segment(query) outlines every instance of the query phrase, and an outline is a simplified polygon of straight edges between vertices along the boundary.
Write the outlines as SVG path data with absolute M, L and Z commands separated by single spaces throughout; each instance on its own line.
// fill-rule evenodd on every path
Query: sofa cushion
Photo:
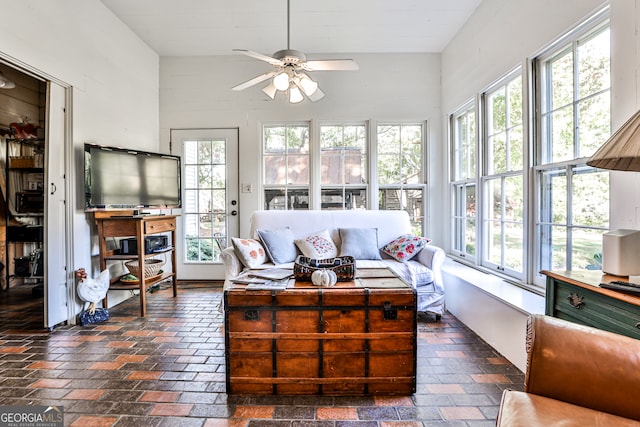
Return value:
M 261 240 L 264 244 L 267 253 L 269 257 L 274 264 L 280 264 L 294 261 L 297 256 L 297 251 L 292 232 L 289 228 L 282 228 L 270 230 L 260 229 L 256 231 Z
M 631 426 L 640 426 L 640 422 L 601 412 L 588 408 L 533 394 L 510 390 L 504 391 L 497 421 L 497 426 L 521 427 L 544 426 L 597 426 L 601 427 L 612 426 L 622 427 Z
M 378 247 L 377 228 L 339 228 L 339 235 L 341 243 L 340 254 L 342 256 L 350 255 L 356 259 L 369 260 L 377 260 L 381 259 Z
M 412 260 L 402 263 L 398 263 L 391 261 L 389 265 L 402 279 L 411 284 L 415 288 L 432 284 L 434 280 L 434 275 L 431 269 L 417 261 Z
M 414 257 L 430 240 L 426 238 L 409 234 L 404 234 L 386 244 L 382 249 L 383 252 L 389 255 L 398 261 L 405 262 Z
M 264 263 L 267 259 L 266 253 L 261 243 L 254 239 L 244 239 L 232 237 L 232 243 L 239 259 L 244 266 L 250 268 L 254 268 Z
M 298 247 L 304 256 L 314 259 L 324 259 L 336 257 L 338 253 L 337 248 L 330 235 L 328 230 L 325 229 L 311 234 L 301 239 L 294 240 L 295 245 Z

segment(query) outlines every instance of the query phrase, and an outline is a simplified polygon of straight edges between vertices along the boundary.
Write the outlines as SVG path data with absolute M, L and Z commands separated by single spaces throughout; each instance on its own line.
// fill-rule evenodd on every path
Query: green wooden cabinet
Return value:
M 588 271 L 570 271 L 556 272 L 542 271 L 547 276 L 546 295 L 546 314 L 555 317 L 636 338 L 640 338 L 640 297 L 602 288 L 598 284 L 614 280 L 618 280 L 622 278 L 604 275 L 600 272 Z

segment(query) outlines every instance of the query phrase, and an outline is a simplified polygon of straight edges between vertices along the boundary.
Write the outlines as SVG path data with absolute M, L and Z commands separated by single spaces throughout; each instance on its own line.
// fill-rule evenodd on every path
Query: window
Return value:
M 264 126 L 263 131 L 264 187 L 264 209 L 309 209 L 310 158 L 309 153 L 309 125 L 292 125 Z
M 524 166 L 522 92 L 522 78 L 519 71 L 483 95 L 482 100 L 484 115 L 484 127 L 483 146 L 486 159 L 482 178 L 484 201 L 482 229 L 483 237 L 482 264 L 521 279 L 524 269 Z
M 353 125 L 320 125 L 321 162 L 321 209 L 367 209 L 367 166 L 367 128 L 363 123 Z
M 526 90 L 520 69 L 508 74 L 453 114 L 450 119 L 451 151 L 451 255 L 523 282 L 545 285 L 539 270 L 601 269 L 602 233 L 609 229 L 609 173 L 585 165 L 588 159 L 610 135 L 610 76 L 609 27 L 601 16 L 596 16 L 561 40 L 531 63 L 531 94 Z M 536 115 L 524 109 L 528 105 L 535 106 Z
M 453 115 L 451 122 L 453 141 L 452 165 L 451 169 L 452 175 L 451 189 L 452 195 L 452 249 L 455 255 L 475 261 L 476 251 L 477 196 L 476 191 L 477 159 L 476 140 L 476 130 L 475 107 L 469 104 Z
M 424 133 L 422 124 L 378 124 L 377 129 L 377 160 L 378 206 L 379 210 L 406 210 L 409 214 L 415 234 L 422 235 L 426 232 L 424 228 L 424 219 L 426 196 Z
M 539 97 L 541 130 L 536 171 L 539 195 L 539 204 L 536 231 L 538 242 L 538 270 L 601 269 L 602 233 L 608 229 L 609 185 L 609 173 L 586 166 L 585 161 L 610 136 L 610 36 L 608 26 L 603 26 L 570 41 L 536 61 L 536 70 L 539 77 L 540 89 Z
M 316 132 L 310 132 L 310 124 L 282 124 L 263 126 L 264 175 L 263 180 L 265 209 L 372 209 L 389 210 L 407 210 L 413 225 L 413 232 L 418 235 L 425 235 L 426 177 L 424 123 L 390 123 L 377 125 L 373 142 L 369 137 L 370 129 L 366 122 L 358 123 L 324 123 L 319 125 Z

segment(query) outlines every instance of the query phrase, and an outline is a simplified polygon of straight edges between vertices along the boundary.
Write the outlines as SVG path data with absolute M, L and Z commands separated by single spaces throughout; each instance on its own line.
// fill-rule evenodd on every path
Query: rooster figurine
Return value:
M 109 288 L 110 282 L 109 271 L 105 269 L 94 279 L 89 277 L 84 268 L 80 268 L 75 274 L 79 281 L 77 288 L 77 294 L 82 300 L 90 303 L 89 310 L 95 310 L 95 304 L 104 299 Z

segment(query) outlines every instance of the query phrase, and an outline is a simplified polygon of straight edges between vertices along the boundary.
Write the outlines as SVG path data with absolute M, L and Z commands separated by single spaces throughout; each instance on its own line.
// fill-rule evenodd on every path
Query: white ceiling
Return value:
M 290 48 L 308 53 L 390 53 L 441 52 L 482 0 L 290 0 Z M 229 55 L 234 48 L 246 49 L 269 55 L 278 50 L 287 48 L 287 0 L 100 0 L 118 17 L 161 56 Z

